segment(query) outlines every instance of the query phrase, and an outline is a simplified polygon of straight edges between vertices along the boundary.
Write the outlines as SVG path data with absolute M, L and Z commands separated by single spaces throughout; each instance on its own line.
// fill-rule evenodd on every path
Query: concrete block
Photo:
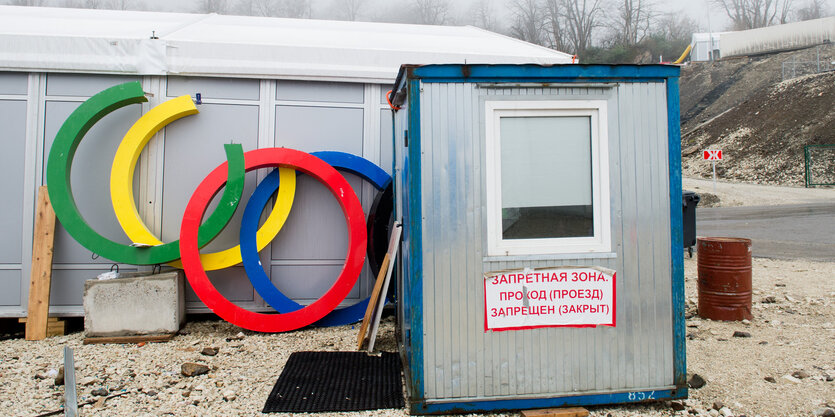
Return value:
M 131 273 L 121 273 L 118 278 L 103 280 L 92 279 L 85 282 L 83 301 L 85 316 L 85 333 L 87 337 L 142 335 L 176 333 L 185 320 L 185 293 L 183 272 L 180 270 L 156 274 L 149 274 L 145 272 Z

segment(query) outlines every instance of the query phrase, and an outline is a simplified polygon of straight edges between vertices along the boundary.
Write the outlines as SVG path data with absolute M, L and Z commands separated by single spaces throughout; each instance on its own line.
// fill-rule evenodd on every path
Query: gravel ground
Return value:
M 282 334 L 263 334 L 244 331 L 221 320 L 189 322 L 177 337 L 166 343 L 115 345 L 82 345 L 83 334 L 79 332 L 35 342 L 13 339 L 0 341 L 0 416 L 33 416 L 61 408 L 65 387 L 54 385 L 54 375 L 63 363 L 62 347 L 69 346 L 74 349 L 80 401 L 99 399 L 92 391 L 101 389 L 125 395 L 83 407 L 80 416 L 261 416 L 260 411 L 288 356 L 294 351 L 317 350 L 349 351 L 354 349 L 357 331 L 354 326 L 308 329 Z M 686 409 L 675 412 L 670 401 L 644 405 L 588 408 L 594 417 L 700 415 L 720 415 L 714 404 L 727 415 L 752 417 L 811 416 L 835 405 L 835 382 L 829 381 L 835 374 L 835 281 L 831 277 L 835 263 L 753 259 L 754 318 L 750 323 L 710 321 L 696 316 L 696 258 L 685 258 L 687 321 L 687 372 L 701 375 L 707 382 L 703 388 L 690 390 L 690 398 L 679 403 Z M 746 196 L 749 185 L 730 184 L 718 186 L 727 196 L 762 205 L 798 202 L 805 198 L 817 198 L 822 190 L 786 189 L 766 193 L 757 187 Z M 381 325 L 377 346 L 382 350 L 395 351 L 394 318 L 386 317 Z M 317 413 L 316 416 L 407 416 L 406 410 L 379 410 L 354 413 Z M 190 362 L 208 365 L 210 371 L 205 375 L 186 377 L 181 374 L 181 364 Z M 216 356 L 202 355 L 203 348 L 218 348 Z M 751 337 L 734 337 L 735 331 L 748 332 Z M 494 416 L 519 416 L 517 412 Z
M 114 392 L 128 391 L 126 395 L 82 408 L 80 415 L 113 416 L 257 416 L 284 363 L 292 352 L 308 350 L 353 350 L 357 330 L 351 326 L 311 329 L 282 334 L 262 334 L 244 331 L 224 321 L 191 322 L 171 342 L 140 345 L 82 345 L 82 332 L 35 342 L 13 339 L 0 342 L 0 415 L 31 416 L 61 408 L 64 386 L 55 386 L 52 375 L 62 364 L 62 347 L 69 346 L 75 350 L 79 396 L 81 402 L 95 397 L 92 390 L 104 388 Z M 693 316 L 687 320 L 688 373 L 697 373 L 708 381 L 702 389 L 690 389 L 691 397 L 684 402 L 686 411 L 675 413 L 668 402 L 639 406 L 591 408 L 592 416 L 658 416 L 687 415 L 688 410 L 707 417 L 715 401 L 723 402 L 735 416 L 809 416 L 822 407 L 835 405 L 835 382 L 828 381 L 835 373 L 835 283 L 830 276 L 835 263 L 754 259 L 754 319 L 749 323 L 712 321 Z M 685 258 L 685 266 L 688 315 L 695 315 L 696 293 L 696 259 Z M 395 351 L 393 316 L 382 322 L 378 346 L 385 351 Z M 209 374 L 192 377 L 181 376 L 180 367 L 186 361 L 210 366 Z M 372 412 L 315 414 L 323 416 L 406 416 L 405 410 L 379 410 Z M 206 347 L 218 348 L 217 356 L 205 356 L 201 352 Z M 752 337 L 733 337 L 735 331 L 749 332 Z M 801 371 L 808 375 L 801 378 L 790 377 Z M 519 416 L 517 412 L 497 416 Z

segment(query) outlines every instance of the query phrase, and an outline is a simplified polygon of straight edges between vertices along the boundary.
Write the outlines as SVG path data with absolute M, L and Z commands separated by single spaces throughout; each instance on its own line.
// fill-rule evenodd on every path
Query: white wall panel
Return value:
M 203 100 L 222 99 L 251 100 L 258 100 L 260 92 L 260 80 L 250 79 L 220 78 L 176 77 L 168 77 L 167 88 L 167 96 L 175 96 L 188 95 L 196 99 L 196 93 L 200 93 Z
M 23 225 L 21 220 L 23 217 L 24 171 L 26 136 L 26 120 L 27 102 L 23 100 L 0 100 L 0 145 L 3 149 L 0 153 L 0 182 L 0 193 L 3 197 L 0 201 L 0 232 L 4 236 L 0 241 L 0 264 L 9 263 L 19 265 L 22 261 L 22 244 L 21 235 L 23 231 Z
M 139 77 L 131 77 L 112 75 L 69 74 L 55 73 L 47 74 L 46 95 L 53 96 L 90 97 L 105 89 L 125 82 L 138 81 Z
M 28 91 L 28 74 L 19 72 L 0 72 L 0 95 L 26 95 Z

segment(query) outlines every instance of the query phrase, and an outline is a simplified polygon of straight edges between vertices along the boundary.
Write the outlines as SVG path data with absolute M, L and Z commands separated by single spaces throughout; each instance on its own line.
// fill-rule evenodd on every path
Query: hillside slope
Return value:
M 718 178 L 744 182 L 790 185 L 804 185 L 804 146 L 815 144 L 835 144 L 835 71 L 781 81 L 783 61 L 815 59 L 819 53 L 822 59 L 832 60 L 835 47 L 828 45 L 821 48 L 749 58 L 731 59 L 714 63 L 700 63 L 689 65 L 682 70 L 681 83 L 682 145 L 682 167 L 684 176 L 711 177 L 711 164 L 702 160 L 702 149 L 723 149 L 723 161 L 717 165 Z

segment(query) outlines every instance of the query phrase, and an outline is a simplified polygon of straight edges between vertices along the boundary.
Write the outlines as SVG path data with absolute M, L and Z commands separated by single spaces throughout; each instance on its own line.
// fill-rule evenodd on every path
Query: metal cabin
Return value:
M 531 65 L 431 65 L 401 67 L 395 86 L 394 146 L 395 216 L 403 222 L 403 246 L 398 285 L 400 340 L 412 413 L 422 414 L 637 402 L 687 397 L 685 360 L 678 68 L 673 66 Z M 507 298 L 494 298 L 495 277 L 528 277 L 528 287 L 535 272 L 569 268 L 609 271 L 613 277 L 606 308 L 613 311 L 608 321 L 574 314 L 569 306 L 562 317 L 534 306 L 535 299 L 546 294 L 524 288 L 524 308 L 507 310 Z M 509 324 L 494 324 L 520 311 L 530 315 Z M 572 297 L 552 302 L 561 313 Z M 565 282 L 550 282 L 558 296 Z
M 5 197 L 0 203 L 0 317 L 25 317 L 27 310 L 37 188 L 46 183 L 46 161 L 55 135 L 69 114 L 92 95 L 117 84 L 139 81 L 149 101 L 118 110 L 93 127 L 77 150 L 71 181 L 79 210 L 91 227 L 106 237 L 123 244 L 131 244 L 118 222 L 111 203 L 109 178 L 116 148 L 127 130 L 152 108 L 187 94 L 195 100 L 200 113 L 178 120 L 159 131 L 142 152 L 135 176 L 136 209 L 150 230 L 166 243 L 178 239 L 182 215 L 191 193 L 210 170 L 224 161 L 223 144 L 241 143 L 245 151 L 273 147 L 289 147 L 307 152 L 340 151 L 362 156 L 391 173 L 391 117 L 386 95 L 403 62 L 571 63 L 570 55 L 472 27 L 452 27 L 194 14 L 32 7 L 0 6 L 0 135 L 4 148 L 0 160 L 0 191 Z M 327 190 L 310 178 L 301 178 L 292 213 L 275 241 L 259 253 L 266 272 L 281 291 L 300 303 L 309 304 L 330 287 L 343 264 L 348 244 L 346 225 L 339 207 Z M 99 257 L 75 241 L 60 224 L 56 226 L 50 316 L 82 316 L 83 282 L 111 269 L 114 261 Z M 245 309 L 261 311 L 272 310 L 253 288 L 240 265 L 209 273 L 221 293 Z M 227 229 L 206 249 L 213 251 L 238 245 L 242 205 Z M 378 190 L 359 176 L 347 175 L 368 214 Z M 370 295 L 374 280 L 367 267 L 344 303 L 354 304 Z M 189 287 L 186 299 L 189 313 L 209 311 Z M 267 173 L 260 172 L 247 175 L 244 202 Z M 120 264 L 121 272 L 137 271 L 136 265 Z

